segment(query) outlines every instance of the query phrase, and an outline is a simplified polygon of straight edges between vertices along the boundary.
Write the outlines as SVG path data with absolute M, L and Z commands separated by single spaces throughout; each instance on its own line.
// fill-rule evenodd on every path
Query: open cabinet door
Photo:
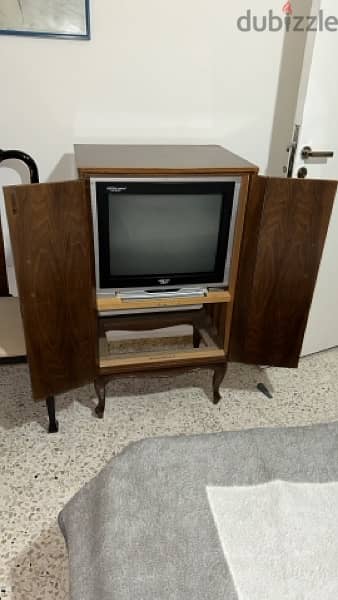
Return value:
M 94 258 L 89 191 L 86 180 L 68 182 L 5 187 L 4 193 L 18 286 L 33 393 L 34 399 L 40 399 L 73 389 L 94 379 L 97 360 L 96 308 Z
M 269 178 L 253 176 L 248 199 L 235 300 L 230 343 L 229 360 L 246 363 L 287 367 L 297 367 L 310 308 L 338 182 L 332 181 Z

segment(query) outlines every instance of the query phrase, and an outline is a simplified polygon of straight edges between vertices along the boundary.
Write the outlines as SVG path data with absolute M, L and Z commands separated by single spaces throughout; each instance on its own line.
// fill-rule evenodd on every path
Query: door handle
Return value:
M 313 151 L 311 147 L 309 146 L 304 146 L 301 152 L 301 158 L 305 160 L 311 158 L 333 158 L 335 152 L 331 151 Z

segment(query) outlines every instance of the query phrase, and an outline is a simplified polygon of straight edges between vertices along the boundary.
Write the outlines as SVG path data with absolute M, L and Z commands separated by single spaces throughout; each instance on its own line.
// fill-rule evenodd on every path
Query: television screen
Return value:
M 130 276 L 147 276 L 208 272 L 215 270 L 223 198 L 221 194 L 188 194 L 120 195 L 109 193 L 109 267 L 111 277 Z
M 114 290 L 122 288 L 137 289 L 152 289 L 167 285 L 172 288 L 208 283 L 221 284 L 226 281 L 229 271 L 231 244 L 231 228 L 236 214 L 235 179 L 207 181 L 183 180 L 154 180 L 140 179 L 130 180 L 96 180 L 94 184 L 93 204 L 95 247 L 98 287 L 102 290 Z

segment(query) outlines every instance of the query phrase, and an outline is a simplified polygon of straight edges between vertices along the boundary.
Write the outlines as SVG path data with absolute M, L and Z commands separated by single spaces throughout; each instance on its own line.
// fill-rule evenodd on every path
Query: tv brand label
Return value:
M 125 186 L 121 187 L 115 186 L 111 186 L 113 187 L 108 187 L 107 190 L 114 193 L 118 193 L 122 192 L 127 191 L 127 187 Z
M 247 10 L 245 15 L 240 16 L 237 20 L 237 28 L 242 32 L 249 32 L 253 31 L 260 32 L 279 32 L 283 30 L 287 32 L 320 32 L 324 31 L 333 32 L 338 32 L 338 18 L 332 15 L 326 16 L 321 8 L 317 15 L 307 16 L 298 16 L 293 14 L 293 9 L 290 1 L 283 5 L 283 17 L 275 13 L 270 9 L 267 15 L 259 16 L 255 15 L 250 8 Z
M 159 279 L 158 281 L 161 285 L 165 285 L 169 284 L 171 280 L 169 279 Z

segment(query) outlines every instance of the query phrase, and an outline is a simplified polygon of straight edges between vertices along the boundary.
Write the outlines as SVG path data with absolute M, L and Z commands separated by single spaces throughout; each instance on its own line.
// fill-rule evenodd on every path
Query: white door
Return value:
M 307 178 L 338 179 L 338 82 L 336 61 L 338 56 L 338 31 L 318 31 L 314 37 L 314 46 L 310 38 L 307 56 L 305 57 L 303 79 L 307 81 L 307 90 L 304 86 L 298 109 L 298 116 L 301 127 L 298 149 L 293 176 L 296 177 L 301 166 L 307 168 Z M 302 351 L 303 355 L 318 352 L 338 345 L 338 198 L 337 196 L 332 216 L 317 283 Z M 325 159 L 315 158 L 304 160 L 301 155 L 302 148 L 309 145 L 313 151 L 334 151 L 334 157 Z M 322 0 L 320 8 L 324 17 L 336 16 L 338 21 L 338 6 L 336 0 Z

